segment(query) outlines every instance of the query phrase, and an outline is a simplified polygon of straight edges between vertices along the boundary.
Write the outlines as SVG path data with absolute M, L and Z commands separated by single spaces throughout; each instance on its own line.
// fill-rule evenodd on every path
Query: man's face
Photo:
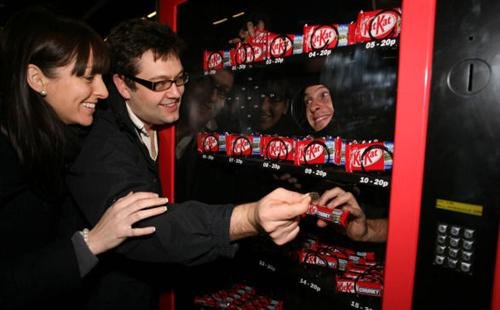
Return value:
M 129 88 L 128 90 L 130 97 L 126 98 L 129 105 L 132 110 L 143 122 L 146 126 L 146 128 L 154 126 L 170 124 L 178 120 L 182 94 L 184 93 L 185 85 L 178 86 L 174 82 L 168 89 L 161 91 L 154 91 L 136 82 L 136 86 L 135 90 Z M 169 80 L 174 80 L 184 73 L 180 59 L 176 56 L 170 56 L 155 60 L 154 55 L 152 51 L 146 51 L 139 59 L 137 63 L 139 70 L 135 77 L 153 82 L 157 82 Z
M 334 110 L 333 101 L 330 92 L 327 87 L 321 84 L 318 84 L 307 87 L 304 92 L 304 103 L 306 107 L 306 116 L 308 121 L 311 126 L 316 132 L 322 130 L 329 124 L 332 119 L 334 115 Z
M 215 118 L 224 107 L 227 94 L 231 89 L 233 87 L 234 79 L 233 75 L 229 72 L 222 70 L 223 71 L 218 71 L 213 75 L 208 75 L 204 76 L 200 79 L 193 79 L 188 87 L 183 100 L 187 108 L 187 119 L 181 120 L 190 126 L 189 127 L 196 131 L 201 130 L 211 120 Z

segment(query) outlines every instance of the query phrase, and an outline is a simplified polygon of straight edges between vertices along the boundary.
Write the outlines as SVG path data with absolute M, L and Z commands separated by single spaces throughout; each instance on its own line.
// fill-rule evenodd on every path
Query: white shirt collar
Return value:
M 149 154 L 152 159 L 156 161 L 158 153 L 158 142 L 157 137 L 156 130 L 153 130 L 152 135 L 148 133 L 143 122 L 139 118 L 132 110 L 127 101 L 126 104 L 128 114 L 132 122 L 136 128 L 138 132 L 139 137 L 148 150 Z M 154 148 L 151 146 L 154 145 Z
M 149 136 L 148 132 L 146 131 L 144 123 L 142 122 L 132 110 L 129 105 L 128 102 L 125 101 L 127 109 L 128 114 L 134 125 L 139 132 L 144 135 Z

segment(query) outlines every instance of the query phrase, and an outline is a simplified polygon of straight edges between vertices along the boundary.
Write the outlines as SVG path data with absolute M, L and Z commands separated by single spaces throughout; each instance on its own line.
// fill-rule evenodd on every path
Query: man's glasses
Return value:
M 126 78 L 139 84 L 151 90 L 156 92 L 168 90 L 175 82 L 176 86 L 181 86 L 185 84 L 189 81 L 189 75 L 186 73 L 182 73 L 182 74 L 176 77 L 175 79 L 171 80 L 165 80 L 154 82 L 146 80 L 133 76 L 131 76 L 125 75 Z

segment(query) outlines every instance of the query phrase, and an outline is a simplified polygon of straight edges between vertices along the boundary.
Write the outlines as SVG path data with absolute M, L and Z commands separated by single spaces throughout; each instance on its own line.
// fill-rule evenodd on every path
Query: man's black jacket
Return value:
M 67 184 L 75 202 L 92 227 L 96 224 L 104 212 L 114 201 L 130 192 L 149 191 L 161 193 L 159 178 L 156 163 L 150 158 L 147 149 L 141 141 L 127 111 L 124 101 L 114 87 L 110 87 L 110 98 L 104 104 L 104 108 L 96 111 L 94 123 L 83 143 L 80 153 L 71 167 L 67 177 Z M 111 257 L 118 257 L 119 262 L 126 261 L 126 269 L 134 268 L 134 261 L 156 263 L 179 263 L 185 265 L 196 265 L 212 261 L 220 257 L 233 257 L 237 247 L 229 241 L 229 226 L 233 205 L 209 205 L 194 201 L 178 204 L 169 204 L 167 213 L 140 222 L 140 226 L 156 226 L 156 231 L 153 235 L 137 238 L 130 238 L 112 251 Z M 112 260 L 101 264 L 110 268 L 121 263 L 114 264 Z M 123 294 L 137 294 L 131 288 L 128 293 L 126 288 Z M 121 302 L 114 305 L 122 304 L 127 308 L 132 308 L 132 302 L 127 305 Z M 111 306 L 113 302 L 108 295 L 106 302 Z M 121 280 L 122 286 L 128 286 L 127 280 Z M 109 308 L 100 306 L 93 303 L 92 307 Z M 128 271 L 122 268 L 121 273 Z M 126 300 L 128 296 L 121 296 Z

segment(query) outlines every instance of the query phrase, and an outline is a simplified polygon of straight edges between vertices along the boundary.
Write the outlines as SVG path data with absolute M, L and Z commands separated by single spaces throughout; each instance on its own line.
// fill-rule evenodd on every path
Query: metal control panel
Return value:
M 500 164 L 500 20 L 497 15 L 500 10 L 500 2 L 492 0 L 467 0 L 463 1 L 436 1 L 436 11 L 431 90 L 429 110 L 421 209 L 413 301 L 413 309 L 490 309 L 493 293 L 493 279 L 497 247 L 499 213 Z
M 467 227 L 441 222 L 437 226 L 437 230 L 435 247 L 434 264 L 441 267 L 467 274 L 472 274 L 473 263 L 476 231 L 474 228 Z

